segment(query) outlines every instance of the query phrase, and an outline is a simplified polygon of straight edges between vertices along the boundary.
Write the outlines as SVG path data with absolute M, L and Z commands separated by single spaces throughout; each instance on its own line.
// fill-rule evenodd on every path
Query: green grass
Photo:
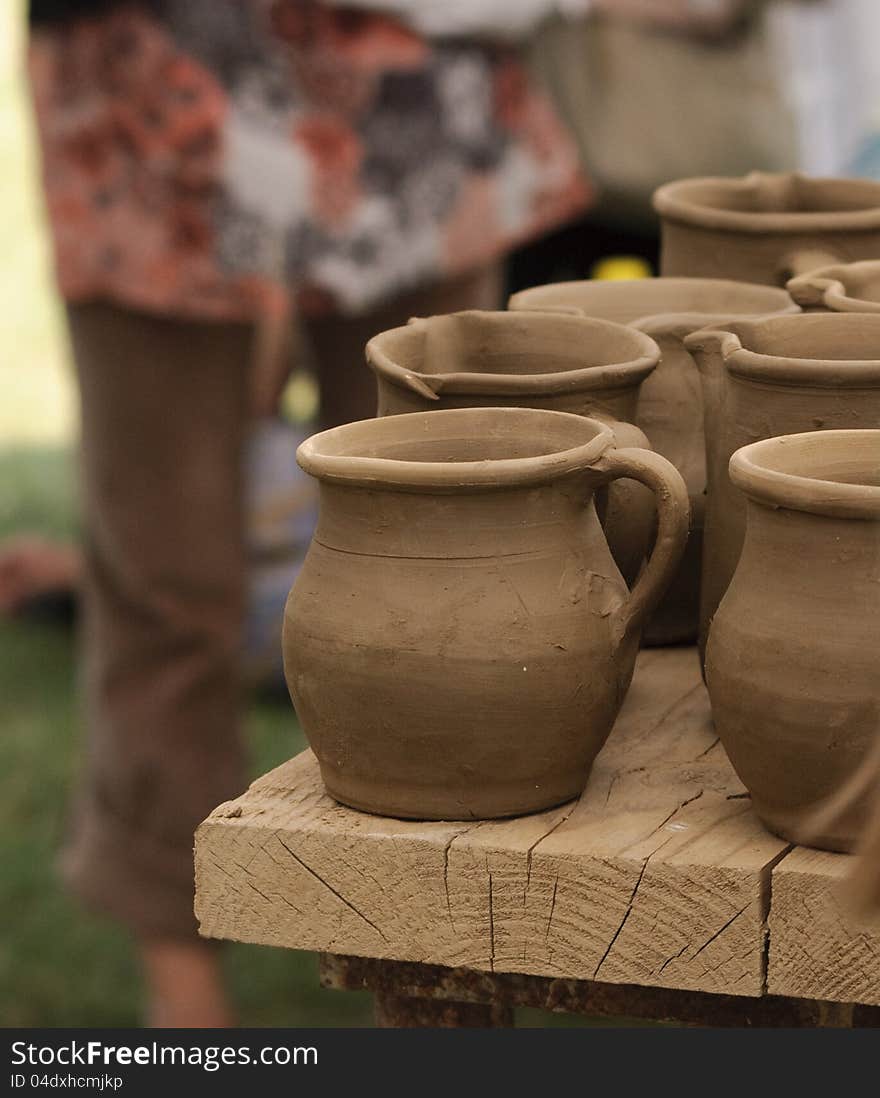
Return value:
M 56 626 L 0 621 L 0 908 L 4 913 L 0 952 L 0 1026 L 85 1026 L 138 1024 L 140 1013 L 138 976 L 129 939 L 123 930 L 80 909 L 60 886 L 54 867 L 82 746 L 75 682 L 75 644 L 71 630 Z M 369 1006 L 364 995 L 332 993 L 318 988 L 315 958 L 303 953 L 234 945 L 226 950 L 229 975 L 243 1024 L 283 1026 L 368 1024 Z M 0 538 L 23 528 L 63 537 L 75 537 L 77 524 L 69 454 L 57 449 L 13 449 L 0 452 Z M 247 731 L 254 775 L 268 770 L 305 746 L 289 703 L 254 700 L 249 709 Z

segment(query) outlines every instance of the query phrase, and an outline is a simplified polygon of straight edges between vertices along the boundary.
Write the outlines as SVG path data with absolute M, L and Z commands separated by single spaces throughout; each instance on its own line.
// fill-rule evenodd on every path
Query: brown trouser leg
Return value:
M 247 409 L 252 330 L 246 325 L 184 322 L 153 317 L 108 305 L 71 306 L 69 321 L 81 392 L 85 523 L 85 679 L 90 738 L 85 783 L 63 867 L 70 884 L 88 901 L 148 937 L 185 937 L 194 934 L 192 846 L 195 827 L 219 803 L 242 791 L 244 771 L 238 732 L 240 701 L 239 675 L 244 567 L 242 536 L 241 450 Z M 364 317 L 309 322 L 319 369 L 324 422 L 330 425 L 374 414 L 376 381 L 364 362 L 363 345 L 375 332 L 404 323 L 411 316 L 496 305 L 500 294 L 500 270 L 493 269 L 408 295 Z
M 306 331 L 314 352 L 321 395 L 321 421 L 324 428 L 374 416 L 376 411 L 377 393 L 375 375 L 365 364 L 364 348 L 367 341 L 379 332 L 405 324 L 412 316 L 427 316 L 469 309 L 494 309 L 499 307 L 502 291 L 502 266 L 493 264 L 477 271 L 445 283 L 413 291 L 365 315 L 353 318 L 323 318 L 306 322 Z
M 194 934 L 192 832 L 212 808 L 243 790 L 244 770 L 239 734 L 239 674 L 244 568 L 242 529 L 241 450 L 247 406 L 247 379 L 252 333 L 247 325 L 185 322 L 156 318 L 101 303 L 70 307 L 69 323 L 81 392 L 85 527 L 85 687 L 90 736 L 85 782 L 64 862 L 66 877 L 81 897 L 148 937 L 187 937 Z

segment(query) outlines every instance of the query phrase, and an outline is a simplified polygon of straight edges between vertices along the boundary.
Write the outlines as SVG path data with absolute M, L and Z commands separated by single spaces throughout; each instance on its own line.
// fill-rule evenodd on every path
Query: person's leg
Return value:
M 247 385 L 252 333 L 246 325 L 184 322 L 152 317 L 101 303 L 70 307 L 69 324 L 81 390 L 85 536 L 84 556 L 85 676 L 89 745 L 85 780 L 63 864 L 68 882 L 86 901 L 128 925 L 141 943 L 153 1022 L 168 1025 L 219 1025 L 229 1020 L 213 948 L 197 939 L 193 908 L 193 831 L 215 805 L 239 793 L 244 785 L 243 756 L 239 739 L 240 661 L 244 568 L 242 525 L 241 454 L 248 397 Z
M 364 347 L 367 341 L 379 332 L 405 324 L 410 317 L 434 315 L 470 309 L 494 309 L 500 307 L 503 288 L 503 267 L 498 263 L 461 277 L 405 294 L 369 313 L 352 318 L 338 316 L 309 320 L 305 325 L 314 355 L 320 389 L 320 414 L 322 429 L 374 416 L 377 402 L 375 376 L 365 363 Z

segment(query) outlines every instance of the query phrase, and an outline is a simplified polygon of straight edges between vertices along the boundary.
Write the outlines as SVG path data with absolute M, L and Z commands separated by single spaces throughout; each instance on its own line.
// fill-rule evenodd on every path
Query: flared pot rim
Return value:
M 880 484 L 857 483 L 859 476 L 876 478 L 880 467 L 880 429 L 848 429 L 807 432 L 775 437 L 752 443 L 736 451 L 730 459 L 729 470 L 732 482 L 751 499 L 771 507 L 806 512 L 828 517 L 880 520 Z
M 861 178 L 811 176 L 801 173 L 772 173 L 755 172 L 739 177 L 711 176 L 681 179 L 664 184 L 654 192 L 653 207 L 662 218 L 701 228 L 759 234 L 784 233 L 850 232 L 880 229 L 880 182 Z M 865 194 L 864 203 L 850 208 L 819 210 L 730 209 L 699 199 L 708 190 L 733 198 L 745 196 L 762 186 L 780 192 L 787 188 L 813 189 L 838 187 L 852 194 Z
M 625 297 L 628 293 L 659 297 L 664 290 L 701 291 L 724 293 L 743 299 L 748 296 L 755 300 L 746 307 L 726 308 L 715 302 L 711 308 L 687 307 L 654 307 L 654 303 L 648 301 L 648 308 L 625 323 L 652 336 L 677 330 L 722 323 L 739 317 L 794 314 L 800 311 L 800 306 L 794 302 L 785 288 L 740 280 L 681 276 L 652 276 L 648 278 L 604 281 L 592 279 L 572 280 L 531 287 L 510 296 L 508 303 L 509 310 L 521 312 L 555 308 L 590 317 L 588 301 L 581 306 L 568 302 L 553 306 L 552 291 L 575 294 L 582 290 L 587 294 Z M 763 298 L 767 307 L 758 303 Z
M 877 345 L 880 349 L 880 316 L 833 313 L 804 313 L 797 315 L 774 316 L 733 321 L 720 325 L 709 325 L 684 337 L 685 346 L 693 353 L 714 346 L 720 353 L 731 376 L 758 382 L 846 389 L 872 387 L 880 384 L 880 359 L 841 359 L 813 358 L 755 350 L 747 344 L 769 331 L 809 333 L 811 327 L 817 330 L 823 327 L 858 330 L 866 324 L 877 329 Z
M 423 411 L 357 421 L 315 434 L 298 446 L 297 461 L 302 468 L 320 481 L 381 490 L 438 491 L 506 489 L 544 484 L 591 467 L 615 442 L 610 427 L 598 420 L 566 412 L 516 407 L 479 407 Z M 382 456 L 383 449 L 483 438 L 488 442 L 521 442 L 525 437 L 541 441 L 546 452 L 525 456 L 442 461 Z
M 573 313 L 535 310 L 520 311 L 465 310 L 436 317 L 414 318 L 406 325 L 380 332 L 366 344 L 366 362 L 380 378 L 405 390 L 415 391 L 428 401 L 445 396 L 472 395 L 516 398 L 636 387 L 650 375 L 660 360 L 660 349 L 651 337 L 626 325 Z M 386 344 L 409 338 L 417 340 L 433 321 L 459 317 L 486 318 L 491 324 L 542 323 L 567 324 L 571 329 L 572 343 L 598 330 L 621 339 L 629 357 L 613 363 L 588 365 L 556 372 L 521 374 L 497 373 L 464 370 L 433 374 L 408 367 L 396 361 L 386 349 Z

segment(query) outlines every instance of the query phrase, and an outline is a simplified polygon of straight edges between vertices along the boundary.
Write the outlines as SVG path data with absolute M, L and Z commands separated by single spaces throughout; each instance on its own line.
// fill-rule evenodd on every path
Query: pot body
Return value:
M 578 795 L 611 728 L 632 675 L 638 637 L 617 642 L 614 625 L 629 593 L 611 558 L 583 475 L 536 487 L 490 492 L 421 493 L 321 484 L 321 517 L 314 541 L 289 598 L 285 614 L 284 649 L 288 681 L 301 722 L 317 755 L 328 791 L 340 801 L 366 811 L 409 818 L 487 818 L 539 811 Z
M 707 480 L 701 384 L 696 364 L 684 343 L 685 337 L 704 326 L 746 316 L 793 313 L 799 310 L 784 290 L 720 279 L 660 278 L 625 281 L 582 281 L 537 287 L 514 295 L 509 304 L 512 309 L 572 308 L 588 316 L 629 324 L 651 336 L 661 350 L 658 366 L 640 385 L 634 422 L 645 434 L 652 448 L 672 462 L 687 483 L 691 507 L 691 530 L 681 565 L 643 634 L 643 643 L 651 645 L 693 643 L 698 637 L 704 512 Z M 633 413 L 629 407 L 615 414 L 627 419 Z
M 696 333 L 688 340 L 698 364 L 703 391 L 707 472 L 700 605 L 699 649 L 702 660 L 712 619 L 733 577 L 742 550 L 746 524 L 746 498 L 731 482 L 728 466 L 734 451 L 758 440 L 814 430 L 873 429 L 880 426 L 880 361 L 868 361 L 869 352 L 880 353 L 880 318 L 836 317 L 826 313 L 807 316 L 729 325 L 715 333 Z M 748 354 L 737 338 L 734 347 L 724 347 L 725 333 L 750 331 L 748 346 L 761 346 L 762 333 L 771 332 L 767 346 L 780 348 L 798 342 L 805 353 L 814 346 L 817 359 L 806 362 L 810 375 L 804 373 L 804 359 Z M 840 361 L 820 358 L 836 346 L 841 349 Z M 847 344 L 851 345 L 853 362 L 843 361 Z M 774 336 L 773 326 L 787 325 Z
M 655 192 L 654 205 L 661 218 L 661 274 L 670 276 L 687 275 L 711 278 L 726 278 L 782 286 L 792 277 L 825 264 L 876 258 L 880 253 L 880 185 L 868 180 L 813 179 L 793 173 L 775 174 L 756 172 L 740 179 L 693 179 L 665 185 Z
M 650 339 L 634 345 L 623 326 L 552 314 L 464 313 L 412 322 L 412 327 L 380 334 L 368 346 L 368 359 L 377 377 L 379 417 L 415 412 L 467 408 L 514 407 L 566 412 L 602 420 L 612 428 L 617 446 L 651 448 L 646 435 L 635 424 L 640 387 L 656 365 L 660 350 Z M 655 507 L 649 490 L 633 481 L 621 480 L 597 493 L 596 505 L 613 559 L 627 583 L 632 586 L 651 545 L 655 527 Z M 424 384 L 413 388 L 400 373 L 387 370 L 376 348 L 395 358 L 395 364 L 405 363 Z M 566 386 L 548 386 L 546 370 L 551 360 L 555 376 L 568 369 L 573 380 Z M 637 353 L 652 359 L 648 366 L 632 368 L 627 362 Z M 517 383 L 505 389 L 504 376 Z M 598 349 L 590 345 L 594 336 L 601 345 Z M 485 389 L 480 384 L 481 376 L 489 382 Z
M 746 525 L 746 502 L 744 496 L 731 482 L 728 472 L 729 457 L 740 447 L 761 439 L 818 429 L 875 428 L 880 426 L 880 387 L 833 390 L 756 381 L 727 374 L 721 380 L 724 390 L 722 403 L 708 403 L 707 434 L 708 485 L 704 540 L 700 633 L 700 645 L 703 652 L 713 616 L 735 573 L 744 541 Z
M 877 658 L 880 647 L 880 522 L 818 515 L 748 501 L 747 533 L 735 575 L 713 619 L 706 656 L 706 674 L 715 725 L 735 769 L 750 792 L 755 810 L 770 830 L 791 842 L 851 851 L 863 827 L 872 803 L 870 796 L 858 797 L 817 833 L 810 822 L 817 809 L 852 777 L 876 744 L 880 727 L 880 677 Z

